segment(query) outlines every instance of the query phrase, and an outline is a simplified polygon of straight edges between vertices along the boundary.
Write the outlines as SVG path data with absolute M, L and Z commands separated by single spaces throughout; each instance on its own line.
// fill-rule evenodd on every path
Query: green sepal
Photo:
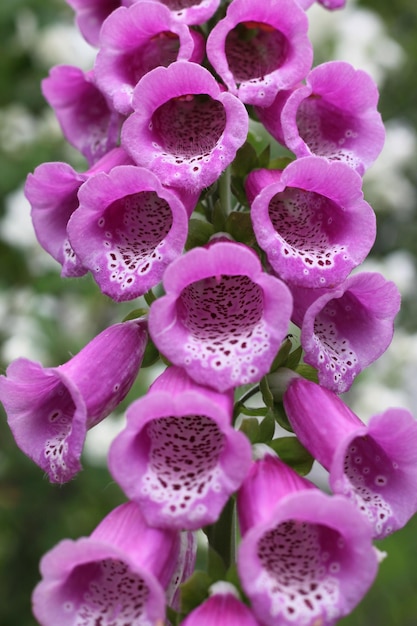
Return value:
M 256 151 L 254 147 L 247 141 L 237 150 L 235 158 L 231 166 L 233 176 L 243 179 L 249 172 L 258 167 L 258 159 Z
M 244 433 L 252 444 L 259 443 L 260 441 L 260 425 L 258 420 L 254 417 L 248 417 L 243 420 L 239 430 Z
M 197 569 L 180 587 L 180 594 L 181 598 L 180 603 L 182 616 L 186 615 L 196 608 L 209 597 L 209 588 L 213 582 L 208 573 Z
M 295 370 L 299 364 L 302 356 L 303 349 L 301 345 L 294 350 L 294 351 L 290 353 L 286 361 L 285 366 L 286 367 L 290 369 Z
M 304 363 L 300 363 L 294 370 L 304 378 L 312 382 L 314 382 L 318 384 L 319 381 L 318 376 L 318 371 L 312 366 Z
M 191 218 L 189 221 L 188 230 L 188 234 L 187 239 L 185 245 L 185 250 L 189 250 L 196 247 L 203 246 L 208 242 L 210 238 L 215 232 L 213 225 L 203 220 L 196 218 Z
M 293 430 L 287 416 L 282 402 L 274 402 L 271 408 L 270 407 L 267 415 L 271 415 L 278 424 L 285 430 L 292 433 Z
M 131 320 L 137 319 L 143 317 L 144 317 L 148 314 L 149 310 L 150 309 L 144 308 L 138 308 L 131 311 L 124 317 L 122 321 L 125 322 Z
M 226 232 L 232 236 L 234 240 L 245 244 L 250 247 L 251 247 L 255 244 L 256 240 L 252 225 L 251 217 L 249 212 L 241 212 L 235 211 L 230 213 L 226 221 L 225 228 Z
M 295 436 L 285 436 L 273 440 L 267 443 L 278 455 L 280 459 L 295 470 L 299 474 L 303 476 L 309 473 L 314 462 L 314 458 L 304 447 Z
M 207 559 L 208 557 L 208 565 L 207 569 L 212 583 L 220 580 L 224 580 L 226 573 L 226 567 L 223 559 L 215 549 L 210 545 L 208 547 Z
M 291 339 L 291 335 L 288 335 L 282 343 L 280 348 L 272 364 L 270 369 L 270 373 L 276 371 L 279 367 L 286 366 L 289 355 L 291 351 L 293 345 Z
M 168 621 L 171 626 L 178 626 L 180 622 L 181 617 L 179 613 L 178 613 L 171 607 L 167 606 L 166 609 L 166 614 Z
M 267 407 L 248 407 L 244 405 L 240 405 L 240 413 L 247 416 L 254 417 L 262 417 L 266 416 L 268 410 Z
M 241 205 L 245 207 L 249 208 L 249 203 L 246 194 L 244 186 L 244 178 L 231 175 L 231 189 L 232 193 Z
M 294 158 L 288 157 L 284 157 L 280 156 L 270 160 L 268 164 L 268 169 L 273 169 L 282 171 L 283 170 L 292 162 L 294 161 Z
M 260 432 L 261 442 L 266 442 L 270 440 L 274 437 L 276 423 L 273 415 L 268 411 L 265 417 L 260 424 L 259 429 Z
M 269 143 L 262 152 L 259 154 L 258 159 L 258 167 L 261 168 L 268 168 L 270 161 L 270 159 L 271 147 Z
M 274 399 L 268 383 L 267 377 L 266 376 L 261 379 L 261 380 L 259 385 L 261 394 L 264 402 L 266 406 L 270 409 L 272 409 L 274 404 Z
M 149 367 L 155 364 L 159 359 L 160 355 L 158 350 L 150 338 L 148 340 L 145 350 L 141 366 L 143 368 Z

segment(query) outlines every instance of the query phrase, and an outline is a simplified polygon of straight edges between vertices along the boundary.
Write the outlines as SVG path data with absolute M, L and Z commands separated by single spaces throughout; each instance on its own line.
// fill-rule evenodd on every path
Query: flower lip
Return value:
M 250 600 L 254 613 L 262 623 L 271 626 L 277 623 L 277 619 L 286 626 L 296 623 L 310 626 L 321 619 L 327 624 L 334 624 L 336 620 L 348 614 L 365 594 L 375 577 L 377 569 L 377 558 L 371 542 L 370 529 L 352 504 L 340 496 L 329 496 L 317 490 L 308 490 L 288 495 L 280 501 L 270 519 L 251 528 L 243 538 L 238 555 L 238 568 L 243 588 Z
M 376 228 L 375 214 L 369 204 L 362 198 L 362 180 L 358 174 L 344 165 L 313 156 L 291 162 L 283 171 L 255 170 L 248 175 L 246 186 L 250 195 L 256 194 L 256 190 L 261 189 L 251 202 L 251 217 L 257 241 L 267 254 L 268 260 L 275 271 L 281 278 L 291 284 L 312 288 L 334 287 L 345 280 L 352 269 L 363 261 L 374 243 Z
M 140 80 L 133 93 L 132 105 L 134 110 L 122 127 L 122 144 L 138 165 L 143 165 L 156 173 L 167 185 L 190 190 L 202 189 L 213 183 L 234 158 L 237 150 L 245 141 L 248 128 L 248 116 L 244 105 L 230 93 L 223 92 L 209 71 L 195 63 L 184 61 L 176 61 L 166 68 L 159 67 L 149 72 Z
M 190 376 L 201 384 L 213 387 L 221 391 L 259 379 L 268 371 L 271 363 L 287 330 L 288 319 L 291 309 L 291 297 L 287 288 L 281 281 L 264 273 L 255 254 L 246 246 L 230 242 L 217 242 L 205 249 L 193 249 L 167 267 L 164 277 L 166 295 L 154 302 L 151 307 L 149 317 L 149 327 L 153 341 L 172 363 L 184 367 Z
M 274 3 L 266 2 L 254 3 L 247 0 L 236 0 L 228 6 L 226 16 L 217 23 L 210 33 L 207 42 L 207 55 L 212 65 L 231 93 L 236 94 L 244 103 L 265 107 L 271 105 L 279 90 L 288 89 L 302 80 L 311 67 L 312 59 L 312 47 L 307 35 L 308 21 L 304 11 L 295 0 L 280 0 Z

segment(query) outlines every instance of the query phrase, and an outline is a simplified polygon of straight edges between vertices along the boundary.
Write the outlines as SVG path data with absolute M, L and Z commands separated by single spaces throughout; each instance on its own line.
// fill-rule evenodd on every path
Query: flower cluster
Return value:
M 0 395 L 17 445 L 56 483 L 65 483 L 77 474 L 86 433 L 118 406 L 135 381 L 149 345 L 165 366 L 145 395 L 129 405 L 125 427 L 112 442 L 108 457 L 109 471 L 128 499 L 108 515 L 87 538 L 62 541 L 41 560 L 42 579 L 33 593 L 34 615 L 42 626 L 160 626 L 168 618 L 173 625 L 331 626 L 357 606 L 376 576 L 380 555 L 371 542 L 404 526 L 417 509 L 417 424 L 407 410 L 389 409 L 365 425 L 340 398 L 361 371 L 378 358 L 389 346 L 400 301 L 398 288 L 378 273 L 355 271 L 370 252 L 376 236 L 375 213 L 362 194 L 362 177 L 383 148 L 384 128 L 377 109 L 378 91 L 370 76 L 344 62 L 332 61 L 313 67 L 313 50 L 308 36 L 310 0 L 68 0 L 84 38 L 98 49 L 94 66 L 88 73 L 72 66 L 56 66 L 42 84 L 43 95 L 54 110 L 66 139 L 87 159 L 86 171 L 77 172 L 68 163 L 42 163 L 27 178 L 25 189 L 38 242 L 62 266 L 62 277 L 79 277 L 90 272 L 100 291 L 117 303 L 144 297 L 148 310 L 105 329 L 65 364 L 50 368 L 20 357 L 0 376 Z M 202 577 L 195 571 L 197 531 L 203 529 L 221 566 Z M 331 495 L 305 478 L 315 458 L 329 471 Z M 235 501 L 239 528 L 236 586 L 246 595 L 247 604 L 231 584 L 236 536 L 233 519 Z M 344 0 L 319 0 L 328 9 L 343 8 Z M 262 133 L 268 146 L 259 148 L 253 128 Z M 260 407 L 247 406 L 256 393 L 263 401 Z M 206 598 L 190 607 L 183 598 Z

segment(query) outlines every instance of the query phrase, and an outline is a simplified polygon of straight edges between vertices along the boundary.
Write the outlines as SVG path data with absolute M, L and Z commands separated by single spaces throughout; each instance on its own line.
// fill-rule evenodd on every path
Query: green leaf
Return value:
M 195 247 L 203 246 L 208 242 L 210 238 L 215 232 L 213 225 L 203 220 L 196 218 L 189 219 L 188 234 L 187 240 L 185 245 L 185 249 L 189 250 Z
M 261 442 L 266 442 L 272 439 L 274 435 L 275 431 L 275 420 L 273 415 L 269 411 L 265 417 L 260 424 L 259 428 L 260 434 Z
M 226 575 L 226 569 L 225 564 L 223 559 L 215 549 L 210 545 L 208 547 L 208 573 L 212 582 L 220 580 L 224 580 Z
M 288 335 L 281 345 L 281 346 L 274 360 L 270 369 L 270 373 L 276 371 L 279 367 L 286 366 L 287 360 L 289 356 L 291 350 L 293 346 L 291 339 L 291 335 Z
M 243 420 L 239 430 L 245 434 L 248 438 L 252 444 L 261 442 L 260 435 L 260 426 L 258 420 L 254 417 L 250 417 Z
M 284 170 L 294 159 L 290 157 L 277 157 L 271 160 L 270 160 L 268 165 L 268 169 Z
M 212 583 L 212 579 L 207 572 L 196 570 L 180 587 L 181 599 L 180 603 L 181 607 L 181 614 L 186 615 L 206 600 L 209 594 L 208 592 L 209 588 Z
M 231 180 L 231 189 L 233 194 L 240 204 L 245 207 L 249 207 L 249 203 L 246 194 L 244 186 L 244 179 L 240 177 L 232 175 Z
M 160 356 L 158 350 L 150 338 L 149 337 L 145 350 L 144 355 L 141 366 L 143 368 L 149 367 L 153 365 L 158 361 Z
M 258 161 L 258 167 L 261 168 L 267 168 L 269 164 L 270 160 L 270 156 L 271 148 L 269 143 L 264 150 L 259 154 Z
M 256 151 L 250 143 L 247 140 L 238 150 L 236 154 L 235 158 L 231 166 L 233 175 L 243 179 L 249 172 L 258 167 L 258 160 Z
M 268 383 L 267 377 L 266 376 L 261 379 L 260 384 L 260 389 L 263 400 L 266 406 L 270 409 L 272 409 L 274 404 L 274 399 Z
M 234 240 L 245 244 L 252 247 L 256 240 L 253 229 L 251 218 L 249 212 L 239 212 L 235 211 L 230 213 L 226 221 L 225 230 L 232 236 Z
M 307 474 L 311 470 L 314 460 L 312 456 L 304 447 L 295 436 L 285 436 L 268 442 L 268 445 L 277 453 L 281 460 L 294 469 L 298 473 L 303 476 Z
M 248 407 L 244 405 L 240 405 L 240 413 L 247 416 L 262 417 L 266 416 L 268 410 L 267 407 Z
M 131 311 L 123 318 L 123 322 L 143 317 L 147 315 L 149 311 L 149 309 L 143 308 L 138 308 Z
M 287 416 L 282 402 L 278 403 L 274 401 L 273 406 L 269 408 L 268 415 L 271 414 L 276 422 L 284 429 L 289 432 L 293 432 L 293 430 Z

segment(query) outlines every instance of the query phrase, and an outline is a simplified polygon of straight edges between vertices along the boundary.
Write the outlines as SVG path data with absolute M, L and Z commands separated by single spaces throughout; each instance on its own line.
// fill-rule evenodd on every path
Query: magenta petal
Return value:
M 333 287 L 344 281 L 353 268 L 360 264 L 368 254 L 375 240 L 376 228 L 375 215 L 370 205 L 363 199 L 362 180 L 358 174 L 343 164 L 315 157 L 308 157 L 291 162 L 282 172 L 276 172 L 276 181 L 273 180 L 274 170 L 255 170 L 250 173 L 246 182 L 251 197 L 251 188 L 262 188 L 251 202 L 251 217 L 257 242 L 266 253 L 270 264 L 276 273 L 288 283 L 310 288 Z M 263 179 L 257 183 L 258 178 Z
M 166 294 L 151 305 L 149 316 L 149 330 L 155 345 L 172 363 L 183 367 L 194 381 L 221 391 L 259 380 L 267 373 L 287 331 L 292 302 L 288 288 L 280 280 L 264 273 L 257 257 L 248 247 L 230 242 L 215 242 L 206 249 L 195 248 L 176 260 L 167 268 L 163 280 Z
M 81 469 L 79 461 L 87 429 L 92 427 L 105 417 L 118 405 L 128 392 L 136 377 L 142 361 L 147 339 L 146 327 L 143 322 L 132 321 L 114 325 L 101 333 L 64 365 L 53 368 L 43 368 L 41 364 L 18 358 L 7 368 L 6 376 L 0 376 L 0 397 L 8 417 L 8 422 L 17 444 L 21 450 L 47 473 L 51 482 L 67 482 Z
M 198 25 L 202 24 L 208 20 L 213 16 L 220 4 L 220 0 L 155 0 L 159 3 L 163 4 L 171 11 L 174 18 L 178 21 L 188 25 Z M 125 0 L 125 4 L 141 3 L 147 0 Z
M 260 626 L 248 606 L 241 601 L 238 597 L 237 590 L 229 583 L 222 581 L 214 583 L 210 589 L 210 597 L 203 602 L 188 615 L 185 620 L 181 622 L 181 626 L 221 626 Z
M 304 293 L 307 299 L 316 298 L 306 311 L 302 323 L 301 342 L 305 352 L 305 361 L 317 369 L 320 384 L 336 392 L 341 393 L 348 390 L 357 374 L 382 355 L 392 341 L 394 320 L 400 306 L 400 294 L 394 283 L 386 280 L 378 273 L 364 272 L 352 276 L 334 290 L 308 290 L 292 289 L 296 301 L 295 309 L 304 307 L 302 301 Z
M 331 61 L 318 66 L 307 75 L 305 85 L 278 95 L 276 100 L 269 108 L 256 110 L 260 119 L 270 133 L 285 145 L 300 158 L 314 154 L 332 160 L 343 161 L 361 174 L 372 165 L 382 149 L 385 137 L 385 132 L 381 117 L 377 110 L 378 90 L 371 77 L 364 71 L 354 69 L 350 64 L 340 61 Z
M 134 91 L 133 100 L 134 113 L 127 119 L 122 128 L 122 144 L 137 164 L 152 170 L 166 185 L 196 191 L 209 186 L 215 181 L 234 158 L 237 150 L 246 140 L 248 129 L 248 116 L 244 106 L 234 95 L 222 91 L 213 76 L 203 67 L 187 61 L 177 61 L 166 68 L 160 67 L 148 72 L 139 82 Z
M 117 147 L 122 119 L 121 115 L 110 108 L 105 97 L 95 84 L 92 72 L 85 73 L 77 67 L 63 65 L 52 68 L 48 77 L 42 81 L 42 92 L 47 101 L 54 110 L 64 135 L 68 142 L 81 152 L 91 166 L 110 150 Z
M 110 449 L 109 466 L 113 476 L 129 498 L 138 503 L 148 523 L 158 527 L 195 529 L 215 522 L 230 495 L 238 489 L 250 466 L 251 452 L 249 442 L 243 434 L 235 431 L 231 424 L 231 398 L 195 384 L 180 368 L 171 367 L 157 379 L 157 385 L 152 387 L 146 395 L 131 405 L 127 414 L 127 426 L 115 439 Z
M 377 571 L 377 556 L 371 542 L 370 529 L 353 505 L 346 499 L 340 496 L 331 497 L 317 490 L 309 490 L 291 494 L 281 500 L 268 520 L 251 528 L 242 539 L 238 555 L 238 571 L 243 588 L 251 603 L 252 610 L 261 623 L 267 626 L 295 626 L 313 626 L 317 624 L 332 626 L 341 618 L 351 612 L 368 590 L 375 578 Z
M 177 60 L 191 60 L 199 62 L 203 59 L 204 50 L 197 44 L 200 55 L 194 57 L 194 43 L 200 41 L 194 39 L 186 25 L 176 20 L 169 9 L 158 2 L 137 2 L 128 8 L 122 7 L 112 13 L 103 25 L 100 37 L 100 49 L 97 56 L 94 68 L 97 84 L 103 92 L 109 96 L 116 110 L 125 115 L 132 112 L 131 101 L 134 88 L 141 77 L 154 68 L 160 66 L 166 66 Z
M 308 38 L 308 21 L 304 12 L 295 0 L 281 0 L 274 2 L 254 2 L 250 0 L 234 0 L 228 7 L 226 16 L 215 25 L 207 39 L 207 55 L 215 70 L 225 83 L 229 91 L 240 98 L 243 102 L 264 107 L 271 105 L 279 90 L 291 88 L 303 79 L 310 69 L 313 55 L 311 43 Z
M 42 580 L 35 589 L 33 595 L 33 608 L 35 616 L 42 626 L 72 626 L 76 623 L 113 623 L 116 618 L 118 623 L 153 624 L 165 618 L 165 604 L 164 583 L 156 576 L 148 559 L 149 554 L 159 555 L 159 559 L 171 570 L 178 557 L 180 542 L 179 533 L 149 529 L 143 522 L 138 507 L 132 503 L 126 503 L 111 512 L 90 536 L 73 541 L 63 540 L 42 558 L 41 565 Z
M 98 46 L 101 27 L 106 18 L 123 3 L 122 0 L 65 0 L 76 12 L 76 23 L 85 40 L 93 46 Z
M 99 173 L 88 180 L 79 191 L 79 207 L 68 224 L 68 232 L 71 244 L 84 266 L 90 270 L 103 293 L 118 301 L 133 299 L 143 294 L 160 282 L 166 267 L 182 253 L 188 231 L 188 215 L 178 195 L 162 186 L 161 182 L 151 171 L 135 166 L 120 166 L 112 169 L 109 174 Z

